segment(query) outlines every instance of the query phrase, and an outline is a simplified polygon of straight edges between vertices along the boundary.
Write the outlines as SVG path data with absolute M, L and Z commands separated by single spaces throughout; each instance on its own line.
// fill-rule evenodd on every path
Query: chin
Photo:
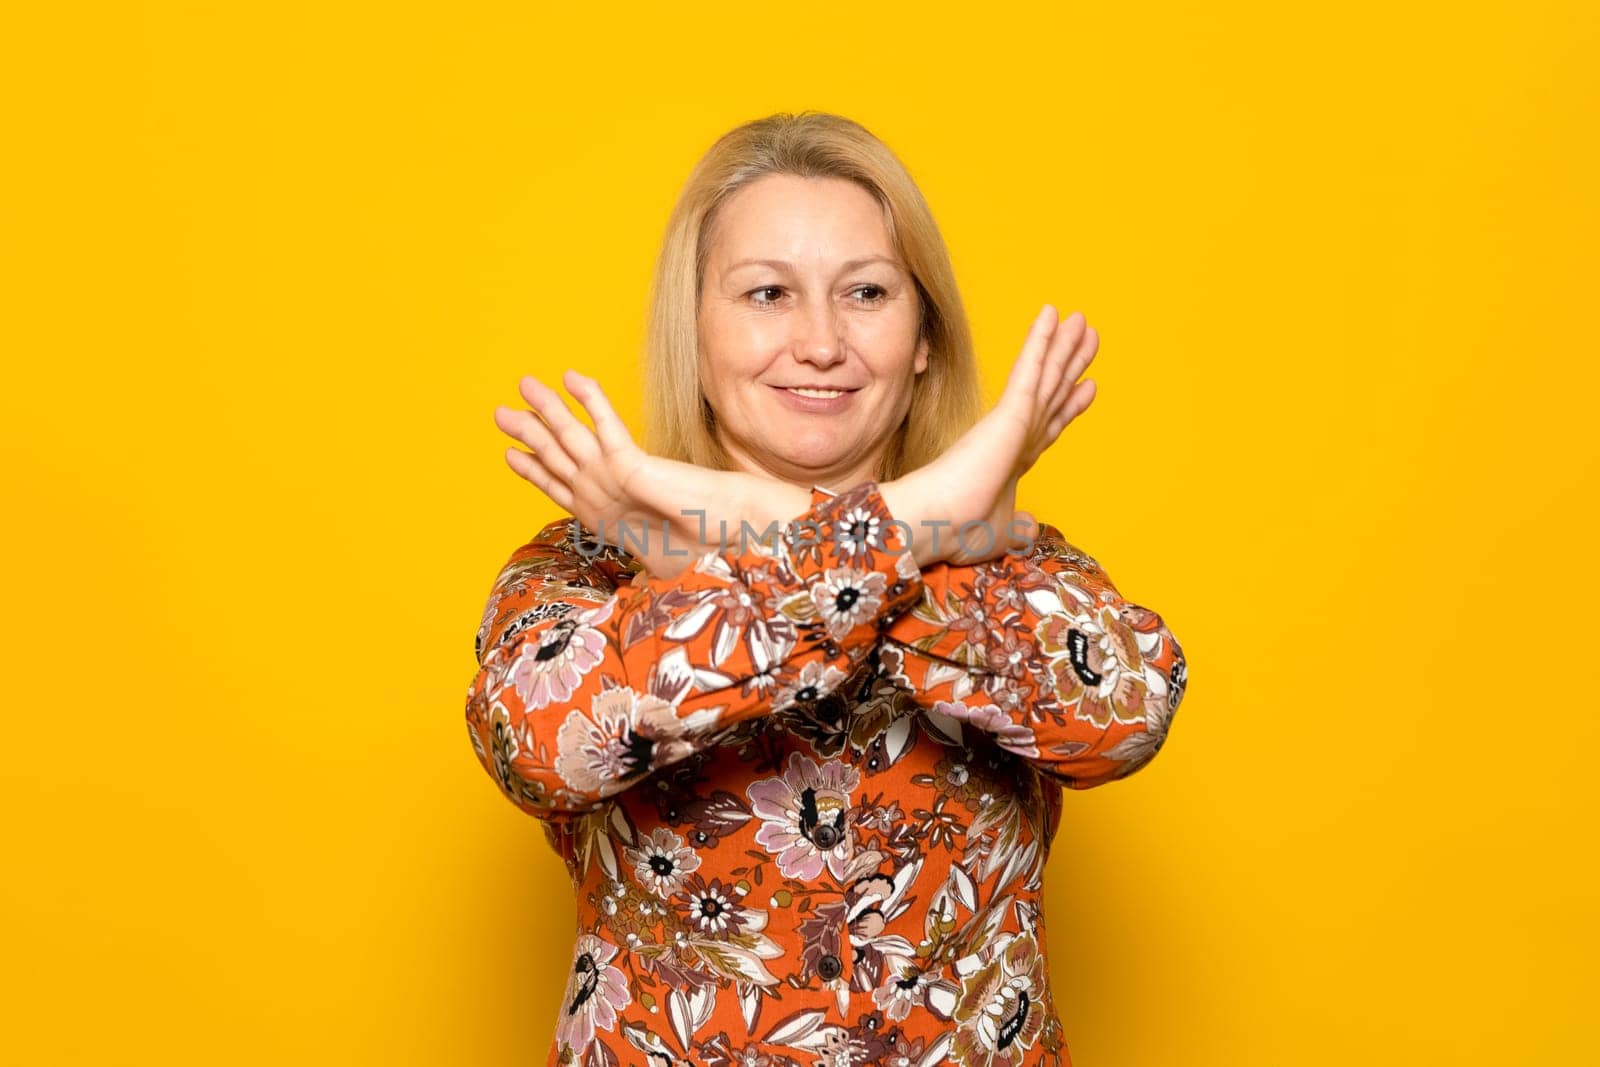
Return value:
M 845 462 L 860 452 L 859 442 L 843 439 L 840 435 L 814 431 L 791 441 L 787 452 L 793 457 L 805 457 L 807 462 L 816 465 Z

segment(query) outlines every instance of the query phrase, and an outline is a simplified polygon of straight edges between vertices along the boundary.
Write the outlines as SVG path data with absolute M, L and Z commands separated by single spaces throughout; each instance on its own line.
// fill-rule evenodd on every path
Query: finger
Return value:
M 519 381 L 518 386 L 519 392 L 532 410 L 540 416 L 554 433 L 559 425 L 574 418 L 558 392 L 540 380 L 530 375 L 525 375 Z
M 1065 428 L 1069 424 L 1089 406 L 1097 393 L 1094 379 L 1087 379 L 1069 392 L 1068 399 L 1061 410 L 1050 416 L 1031 449 L 1016 468 L 1020 472 L 1025 472 L 1033 467 L 1047 450 L 1053 445 Z
M 1082 373 L 1093 359 L 1098 349 L 1098 333 L 1093 327 L 1086 327 L 1076 350 L 1055 387 L 1045 410 L 1049 416 L 1054 416 Z
M 1044 415 L 1049 409 L 1049 402 L 1067 371 L 1070 358 L 1079 345 L 1086 332 L 1085 319 L 1081 312 L 1074 311 L 1057 328 L 1044 359 L 1035 400 L 1039 414 Z
M 1001 399 L 1001 403 L 1028 404 L 1033 402 L 1037 392 L 1041 367 L 1053 333 L 1057 327 L 1057 312 L 1053 305 L 1046 303 L 1035 318 L 1017 358 L 1012 367 Z
M 1098 351 L 1099 333 L 1092 328 L 1086 328 L 1078 346 L 1067 365 L 1063 380 L 1075 384 L 1094 359 Z
M 1049 447 L 1064 429 L 1091 404 L 1097 393 L 1095 379 L 1086 379 L 1073 390 L 1061 412 L 1054 416 L 1046 428 L 1045 448 Z
M 594 463 L 600 456 L 599 443 L 592 430 L 573 414 L 560 394 L 531 376 L 525 376 L 520 383 L 524 396 L 545 421 L 573 461 L 581 467 Z
M 598 382 L 573 370 L 569 370 L 562 381 L 570 393 L 582 403 L 593 423 L 601 448 L 608 454 L 634 446 L 633 439 L 626 426 L 615 411 Z
M 559 498 L 571 498 L 571 487 L 551 473 L 548 465 L 532 453 L 526 453 L 518 448 L 506 448 L 506 466 L 515 471 L 519 477 L 531 483 L 553 501 L 561 502 Z
M 537 456 L 509 447 L 506 451 L 506 460 L 514 471 L 534 485 L 561 508 L 570 513 L 574 507 L 574 495 L 570 484 L 552 474 L 548 467 Z
M 533 412 L 498 406 L 495 410 L 495 422 L 502 430 L 526 446 L 537 455 L 549 470 L 564 481 L 571 484 L 577 471 L 576 463 L 557 441 L 546 424 Z
M 571 488 L 567 483 L 553 475 L 549 469 L 538 457 L 514 448 L 507 448 L 505 454 L 508 465 L 519 475 L 534 485 L 561 508 L 569 513 L 573 511 L 574 498 Z

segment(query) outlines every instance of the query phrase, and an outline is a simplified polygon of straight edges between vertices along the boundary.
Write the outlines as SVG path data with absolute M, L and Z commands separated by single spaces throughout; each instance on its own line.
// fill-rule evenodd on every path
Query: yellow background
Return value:
M 1189 654 L 1192 685 L 1161 758 L 1130 781 L 1072 796 L 1048 871 L 1053 981 L 1078 1066 L 1567 1063 L 1593 1057 L 1596 493 L 1596 24 L 1587 4 L 1020 4 L 947 14 L 916 4 L 837 5 L 231 4 L 15 5 L 4 36 L 3 403 L 5 531 L 3 1057 L 11 1063 L 543 1064 L 572 940 L 571 892 L 537 825 L 502 798 L 473 758 L 462 714 L 479 614 L 499 565 L 556 510 L 506 467 L 492 413 L 522 375 L 594 370 L 632 418 L 647 284 L 667 213 L 690 166 L 724 129 L 775 110 L 830 109 L 861 120 L 902 156 L 930 200 L 952 250 L 993 396 L 1039 304 L 1082 310 L 1101 333 L 1098 398 L 1024 485 L 1024 502 L 1101 560 L 1127 597 L 1161 612 Z

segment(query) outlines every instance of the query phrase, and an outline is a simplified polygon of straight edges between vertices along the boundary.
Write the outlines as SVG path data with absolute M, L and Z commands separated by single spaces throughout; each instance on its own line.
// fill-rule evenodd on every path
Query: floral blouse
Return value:
M 1158 614 L 1124 600 L 1098 564 L 1044 524 L 1031 550 L 970 567 L 936 564 L 919 571 L 874 482 L 838 494 L 814 487 L 811 510 L 770 537 L 703 555 L 675 579 L 650 579 L 631 556 L 563 518 L 512 554 L 493 586 L 475 641 L 480 669 L 469 688 L 465 715 L 476 757 L 505 796 L 540 823 L 572 877 L 579 925 L 548 1063 L 604 1067 L 628 1064 L 764 1067 L 1071 1064 L 1046 972 L 1041 876 L 1061 811 L 1062 785 L 1083 790 L 1130 774 L 1157 754 L 1185 688 L 1185 657 Z

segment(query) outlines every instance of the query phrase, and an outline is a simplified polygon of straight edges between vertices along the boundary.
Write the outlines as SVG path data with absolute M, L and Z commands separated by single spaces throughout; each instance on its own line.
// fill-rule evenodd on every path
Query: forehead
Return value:
M 884 209 L 870 191 L 852 181 L 838 178 L 809 178 L 780 174 L 764 176 L 736 192 L 720 208 L 710 240 L 707 258 L 716 263 L 727 263 L 748 257 L 786 259 L 793 262 L 878 255 L 896 257 Z

